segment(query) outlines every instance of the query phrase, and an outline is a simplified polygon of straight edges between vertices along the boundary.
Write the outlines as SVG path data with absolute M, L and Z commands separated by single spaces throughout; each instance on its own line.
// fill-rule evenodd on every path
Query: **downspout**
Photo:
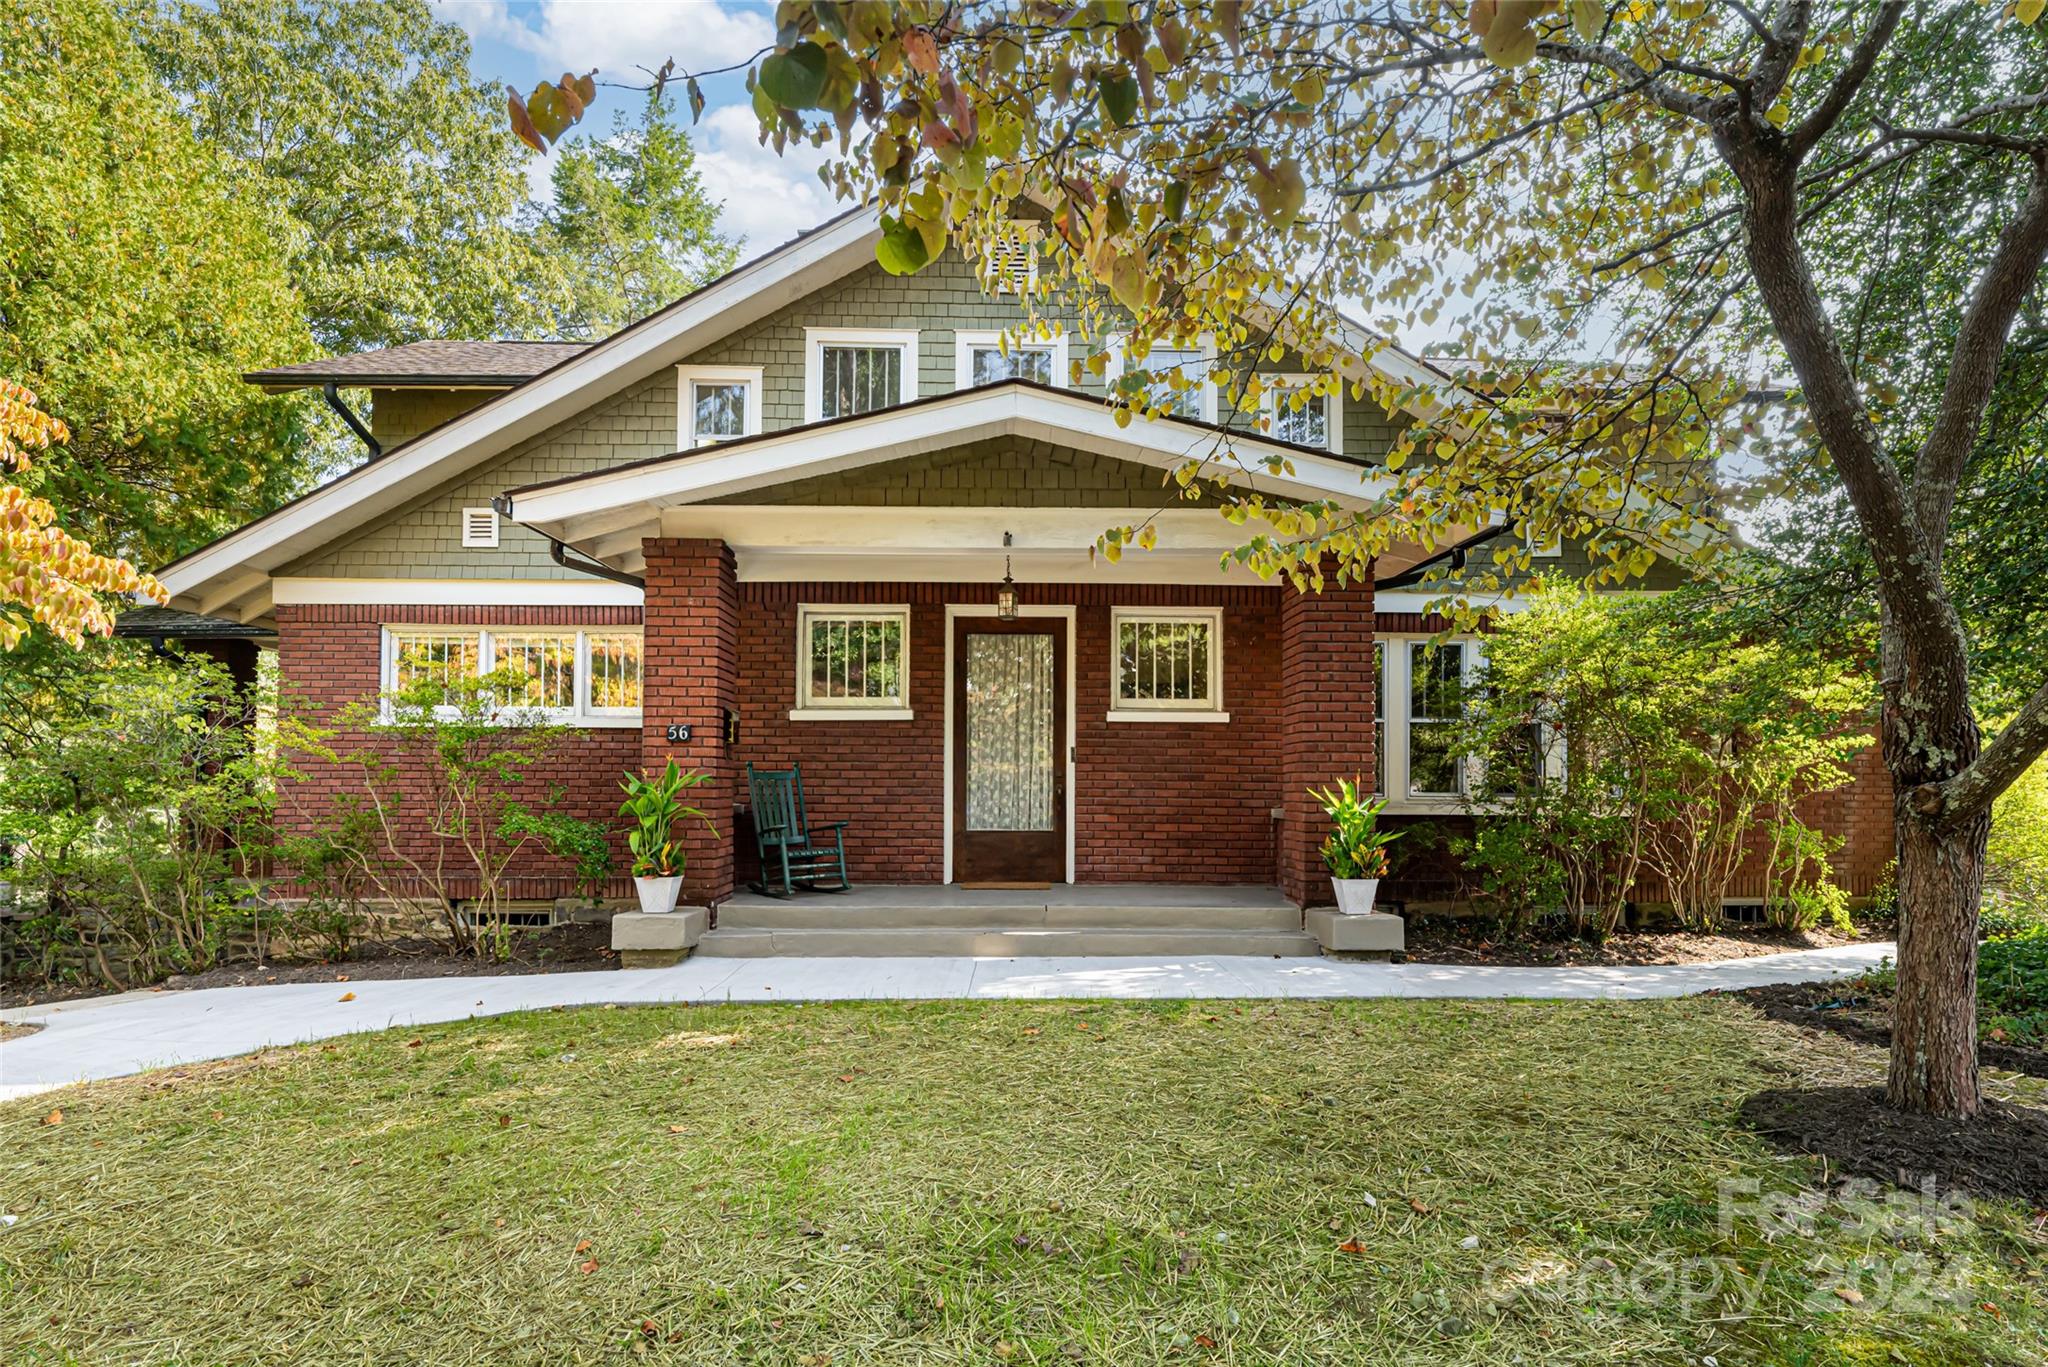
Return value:
M 328 405 L 367 447 L 371 460 L 379 459 L 383 453 L 382 447 L 370 430 L 339 396 L 337 382 L 330 380 L 323 385 L 322 392 Z
M 568 547 L 560 541 L 541 532 L 549 547 L 550 558 L 556 565 L 572 571 L 602 578 L 643 590 L 645 586 L 645 579 L 586 558 L 579 551 L 575 560 L 568 558 Z M 493 509 L 508 520 L 513 520 L 512 501 L 508 496 L 498 495 L 491 500 Z

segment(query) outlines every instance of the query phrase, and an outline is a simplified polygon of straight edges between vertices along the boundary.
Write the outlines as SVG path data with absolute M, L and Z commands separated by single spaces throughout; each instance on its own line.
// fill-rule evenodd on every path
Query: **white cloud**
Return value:
M 542 0 L 536 7 L 514 14 L 506 0 L 434 0 L 438 15 L 463 27 L 474 39 L 498 42 L 534 56 L 542 66 L 581 73 L 596 67 L 600 79 L 635 80 L 673 57 L 679 69 L 700 71 L 740 62 L 773 41 L 772 17 L 762 9 L 728 9 L 714 0 Z
M 710 110 L 692 134 L 697 146 L 697 165 L 710 198 L 723 203 L 720 228 L 741 242 L 743 255 L 752 255 L 779 244 L 841 211 L 842 207 L 817 177 L 817 169 L 826 159 L 826 152 L 806 146 L 790 148 L 782 157 L 758 142 L 758 122 L 750 107 L 729 104 Z

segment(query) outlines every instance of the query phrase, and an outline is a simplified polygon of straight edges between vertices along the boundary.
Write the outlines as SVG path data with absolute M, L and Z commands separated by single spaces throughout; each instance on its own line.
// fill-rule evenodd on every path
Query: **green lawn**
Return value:
M 1721 1221 L 1720 1182 L 1754 1179 L 1765 1197 L 1818 1192 L 1815 1164 L 1781 1159 L 1731 1125 L 1742 1095 L 1809 1075 L 1839 1082 L 1874 1057 L 1757 1021 L 1735 1003 L 1697 1000 L 1629 1005 L 1440 1003 L 966 1004 L 614 1009 L 553 1012 L 370 1036 L 0 1106 L 0 1207 L 20 1220 L 0 1233 L 0 1363 L 572 1363 L 1501 1363 L 2024 1363 L 2048 1355 L 2047 1243 L 2031 1211 L 1989 1204 L 1934 1222 L 1853 1222 L 1841 1203 L 1772 1242 L 1752 1216 Z

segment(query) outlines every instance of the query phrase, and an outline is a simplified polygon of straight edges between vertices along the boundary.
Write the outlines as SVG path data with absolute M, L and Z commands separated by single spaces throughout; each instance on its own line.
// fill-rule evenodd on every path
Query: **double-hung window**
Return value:
M 918 333 L 913 330 L 874 330 L 811 328 L 806 330 L 807 356 L 805 383 L 806 422 L 848 417 L 892 407 L 917 396 Z
M 798 608 L 796 706 L 790 715 L 793 720 L 906 720 L 912 718 L 907 691 L 908 675 L 909 607 L 834 605 L 803 605 Z
M 1407 795 L 1411 797 L 1455 797 L 1465 792 L 1464 762 L 1456 750 L 1464 699 L 1467 645 L 1462 642 L 1413 641 L 1408 643 Z
M 1332 451 L 1342 450 L 1340 390 L 1334 387 L 1327 393 L 1314 392 L 1318 377 L 1306 375 L 1261 376 L 1264 386 L 1261 401 L 1261 413 L 1265 421 L 1265 434 L 1279 440 Z
M 958 331 L 956 335 L 956 387 L 962 389 L 1009 379 L 1025 379 L 1062 388 L 1068 384 L 1068 349 L 1065 335 L 1051 338 L 1023 337 L 992 331 Z
M 1111 630 L 1114 687 L 1108 721 L 1228 722 L 1229 714 L 1223 710 L 1222 610 L 1213 608 L 1113 608 Z
M 762 370 L 755 367 L 696 366 L 678 366 L 679 421 L 678 426 L 678 450 L 689 450 L 736 438 L 755 435 L 762 431 Z
M 385 627 L 382 691 L 399 697 L 427 687 L 448 690 L 487 674 L 507 675 L 505 686 L 493 700 L 512 722 L 527 713 L 555 723 L 579 726 L 639 725 L 641 714 L 642 632 L 637 628 Z

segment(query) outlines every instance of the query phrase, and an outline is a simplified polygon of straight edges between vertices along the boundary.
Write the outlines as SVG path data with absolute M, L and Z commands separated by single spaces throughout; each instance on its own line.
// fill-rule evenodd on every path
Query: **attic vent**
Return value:
M 1037 273 L 1036 234 L 1034 225 L 1029 233 L 1020 228 L 1019 235 L 988 245 L 985 249 L 982 276 L 985 287 L 992 293 L 1026 294 L 1035 283 Z
M 463 508 L 461 514 L 461 545 L 466 548 L 496 548 L 499 544 L 499 525 L 497 512 L 489 506 Z

